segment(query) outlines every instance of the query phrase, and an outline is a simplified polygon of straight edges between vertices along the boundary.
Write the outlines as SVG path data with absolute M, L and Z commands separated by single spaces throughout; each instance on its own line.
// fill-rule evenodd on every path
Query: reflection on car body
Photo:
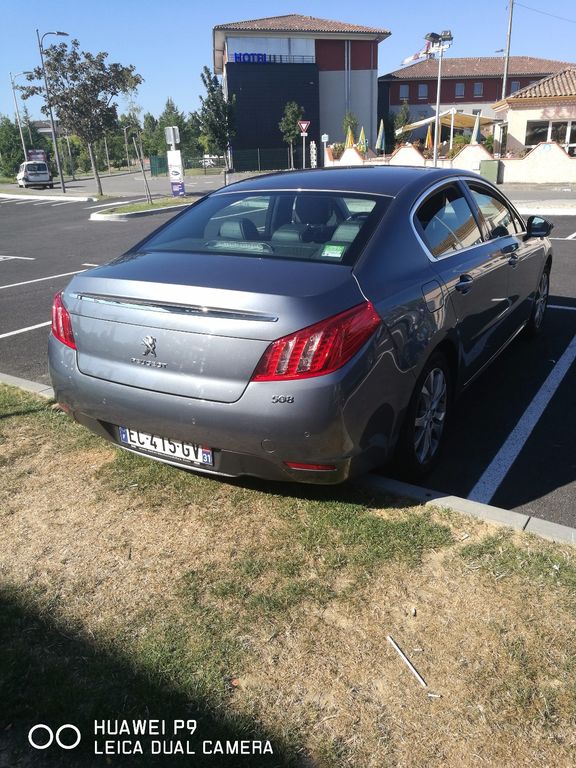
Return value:
M 439 459 L 455 395 L 472 380 L 525 328 L 535 334 L 541 329 L 546 307 L 551 266 L 550 225 L 540 218 L 523 219 L 499 190 L 473 173 L 435 169 L 365 167 L 272 174 L 225 187 L 202 199 L 111 263 L 77 275 L 55 299 L 49 351 L 51 376 L 58 401 L 81 423 L 121 447 L 200 472 L 226 476 L 252 475 L 272 479 L 334 484 L 396 456 L 406 476 L 421 478 Z M 182 447 L 189 445 L 198 447 L 185 462 Z M 162 365 L 155 365 L 150 342 Z

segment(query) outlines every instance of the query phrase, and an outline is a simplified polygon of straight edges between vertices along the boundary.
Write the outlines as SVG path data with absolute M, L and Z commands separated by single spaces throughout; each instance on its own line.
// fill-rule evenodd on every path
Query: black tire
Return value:
M 415 386 L 404 420 L 397 448 L 396 461 L 400 475 L 407 480 L 418 481 L 425 477 L 434 467 L 440 458 L 445 441 L 452 403 L 452 375 L 446 359 L 442 353 L 438 352 L 431 356 L 420 375 Z
M 549 296 L 550 278 L 550 268 L 547 264 L 542 274 L 535 294 L 534 303 L 530 317 L 526 327 L 528 335 L 533 336 L 537 336 L 541 333 L 544 321 Z

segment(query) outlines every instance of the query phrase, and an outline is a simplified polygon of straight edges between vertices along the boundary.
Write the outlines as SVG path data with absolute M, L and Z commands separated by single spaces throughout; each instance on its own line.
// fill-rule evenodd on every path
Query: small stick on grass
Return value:
M 389 634 L 387 637 L 388 642 L 390 643 L 397 652 L 405 664 L 416 678 L 422 687 L 426 688 L 428 687 L 426 682 L 413 665 L 397 644 Z

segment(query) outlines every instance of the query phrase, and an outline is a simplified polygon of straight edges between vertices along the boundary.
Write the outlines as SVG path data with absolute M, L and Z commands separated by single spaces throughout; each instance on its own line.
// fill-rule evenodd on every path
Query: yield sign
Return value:
M 297 122 L 300 129 L 301 133 L 306 133 L 308 128 L 310 124 L 310 122 L 311 121 L 301 120 Z

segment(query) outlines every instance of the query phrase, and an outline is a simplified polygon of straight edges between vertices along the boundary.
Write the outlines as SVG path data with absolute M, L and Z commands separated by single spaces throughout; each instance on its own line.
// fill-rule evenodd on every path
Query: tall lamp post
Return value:
M 44 63 L 43 49 L 42 44 L 44 37 L 49 35 L 64 36 L 70 36 L 67 32 L 58 31 L 46 32 L 41 37 L 37 28 L 37 37 L 45 86 L 46 102 L 48 109 L 50 121 L 52 138 L 56 160 L 57 168 L 60 180 L 61 191 L 65 193 L 66 191 L 61 164 L 52 109 L 48 86 L 48 82 L 47 75 Z
M 437 168 L 438 156 L 438 147 L 440 136 L 440 107 L 441 85 L 441 74 L 442 68 L 443 52 L 449 48 L 453 40 L 453 37 L 450 30 L 443 30 L 440 34 L 432 32 L 426 35 L 425 39 L 431 43 L 429 54 L 439 53 L 438 65 L 437 92 L 434 137 L 433 164 Z
M 10 71 L 10 76 L 15 109 L 16 111 L 17 122 L 19 130 L 22 145 L 24 156 L 24 161 L 28 160 L 27 159 L 27 152 L 25 143 L 23 133 L 19 110 L 16 94 L 14 82 L 16 78 L 22 75 L 27 75 L 33 73 L 26 71 L 13 75 Z

